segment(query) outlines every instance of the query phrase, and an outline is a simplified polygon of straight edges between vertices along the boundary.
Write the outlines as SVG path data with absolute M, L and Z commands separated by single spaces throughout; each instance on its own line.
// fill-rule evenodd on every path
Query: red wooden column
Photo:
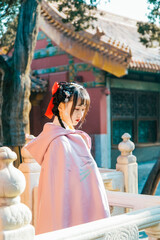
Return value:
M 107 129 L 107 113 L 108 115 L 107 108 L 107 92 L 105 87 L 96 87 L 98 88 L 93 88 L 87 89 L 90 95 L 91 101 L 90 111 L 89 112 L 86 118 L 86 121 L 83 126 L 83 130 L 87 132 L 91 136 L 92 140 L 92 153 L 99 167 L 111 168 L 110 167 L 110 148 L 107 147 L 111 145 L 107 143 L 109 138 L 110 140 L 110 137 L 108 137 Z

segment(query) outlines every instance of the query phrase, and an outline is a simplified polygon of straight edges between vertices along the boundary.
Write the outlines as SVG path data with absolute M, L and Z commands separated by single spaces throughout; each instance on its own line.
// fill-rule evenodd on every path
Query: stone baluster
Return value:
M 1 147 L 0 150 L 0 240 L 30 240 L 34 239 L 34 227 L 30 224 L 32 216 L 31 212 L 28 207 L 20 202 L 20 194 L 24 191 L 25 187 L 25 178 L 23 174 L 18 169 L 13 166 L 13 161 L 17 160 L 17 156 L 15 152 L 11 151 L 11 149 L 7 147 Z
M 32 212 L 32 223 L 35 227 L 36 213 L 36 203 L 34 198 L 34 194 L 33 192 L 34 188 L 38 186 L 40 173 L 41 168 L 40 166 L 33 158 L 24 146 L 21 151 L 21 153 L 23 158 L 23 162 L 24 163 L 20 164 L 19 169 L 24 175 L 26 180 L 26 187 L 21 197 L 21 201 L 29 207 Z M 34 136 L 32 135 L 26 135 L 26 143 L 27 143 L 33 139 L 34 139 Z
M 132 153 L 135 147 L 134 143 L 131 141 L 130 140 L 131 136 L 127 133 L 126 133 L 122 135 L 122 137 L 123 141 L 119 143 L 118 148 L 121 153 L 121 154 L 117 159 L 116 170 L 119 171 L 123 172 L 124 176 L 124 188 L 125 192 L 132 193 L 138 193 L 138 174 L 136 158 Z

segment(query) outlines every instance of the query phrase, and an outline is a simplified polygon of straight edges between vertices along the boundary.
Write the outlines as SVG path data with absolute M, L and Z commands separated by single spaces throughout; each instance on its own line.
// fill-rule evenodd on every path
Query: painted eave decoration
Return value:
M 75 32 L 71 24 L 64 24 L 62 21 L 62 17 L 55 7 L 51 4 L 43 0 L 41 11 L 40 26 L 41 30 L 62 49 L 73 56 L 78 58 L 83 61 L 103 70 L 108 72 L 118 77 L 124 76 L 127 72 L 127 68 L 131 59 L 131 52 L 128 46 L 124 44 L 111 39 L 104 36 L 102 40 L 98 37 L 99 32 L 99 28 L 96 28 L 96 33 L 94 34 L 87 31 Z

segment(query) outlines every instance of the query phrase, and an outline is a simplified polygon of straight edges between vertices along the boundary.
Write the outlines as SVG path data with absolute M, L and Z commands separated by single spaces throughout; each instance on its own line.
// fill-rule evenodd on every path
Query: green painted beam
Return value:
M 68 71 L 69 69 L 68 70 L 69 66 L 67 65 L 60 65 L 62 66 L 55 67 L 44 69 L 33 70 L 33 73 L 36 75 L 42 74 L 46 74 L 60 72 Z
M 76 72 L 85 71 L 91 71 L 93 68 L 93 66 L 89 64 L 85 63 L 77 63 L 73 66 L 75 66 L 75 70 Z
M 106 83 L 104 82 L 98 83 L 100 82 L 84 82 L 83 85 L 85 88 L 90 88 L 101 87 L 105 87 L 106 85 Z
M 159 75 L 160 77 L 160 71 L 156 72 L 143 71 L 131 69 L 128 69 L 128 74 L 131 73 L 141 74 L 154 75 L 152 76 Z
M 113 88 L 127 89 L 132 90 L 136 90 L 151 91 L 160 92 L 160 85 L 159 83 L 155 83 L 138 81 L 131 80 L 115 79 L 111 79 L 111 80 L 110 84 L 111 83 L 110 87 Z
M 34 53 L 34 59 L 44 58 L 53 56 L 66 54 L 65 51 L 63 51 L 58 47 L 53 46 L 48 48 L 36 50 Z
M 69 69 L 69 65 L 62 65 L 60 66 L 54 67 L 46 69 L 42 69 L 34 70 L 33 71 L 36 75 L 39 74 L 52 73 L 59 72 L 68 71 Z M 88 71 L 92 70 L 92 66 L 88 64 L 84 63 L 77 63 L 79 64 L 75 64 L 74 67 L 76 72 L 84 71 Z

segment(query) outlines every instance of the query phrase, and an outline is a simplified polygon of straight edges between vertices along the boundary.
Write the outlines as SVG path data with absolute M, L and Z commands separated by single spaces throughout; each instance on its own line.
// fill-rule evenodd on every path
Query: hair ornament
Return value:
M 54 106 L 53 102 L 54 96 L 53 96 L 57 91 L 59 87 L 59 86 L 58 82 L 55 82 L 52 88 L 52 97 L 47 108 L 46 113 L 45 111 L 45 116 L 47 116 L 50 120 L 53 116 L 53 114 L 52 110 Z
M 68 102 L 71 95 L 69 91 L 64 91 L 66 97 L 64 101 L 65 103 Z

